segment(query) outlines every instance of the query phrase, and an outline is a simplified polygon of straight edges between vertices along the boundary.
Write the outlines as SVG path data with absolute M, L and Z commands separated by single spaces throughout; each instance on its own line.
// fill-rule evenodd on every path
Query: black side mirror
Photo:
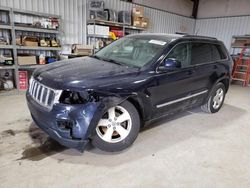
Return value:
M 175 70 L 181 67 L 181 62 L 176 59 L 172 58 L 167 58 L 169 59 L 165 59 L 163 65 L 162 64 L 159 68 L 160 71 L 172 70 Z

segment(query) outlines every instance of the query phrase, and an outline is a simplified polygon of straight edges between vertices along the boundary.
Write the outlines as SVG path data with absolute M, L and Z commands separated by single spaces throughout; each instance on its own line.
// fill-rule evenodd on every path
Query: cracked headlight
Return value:
M 60 97 L 59 102 L 66 104 L 83 104 L 89 101 L 90 98 L 88 93 L 86 92 L 81 92 L 67 91 L 63 91 Z

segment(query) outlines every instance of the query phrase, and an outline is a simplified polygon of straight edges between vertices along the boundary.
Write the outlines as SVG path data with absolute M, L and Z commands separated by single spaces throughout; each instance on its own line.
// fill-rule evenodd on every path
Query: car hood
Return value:
M 100 60 L 90 57 L 84 57 L 82 58 L 78 58 L 56 62 L 37 69 L 35 71 L 33 76 L 37 80 L 43 84 L 49 87 L 56 89 L 61 89 L 65 90 L 68 89 L 79 90 L 88 88 L 92 89 L 98 87 L 98 88 L 110 85 L 112 85 L 127 81 L 134 78 L 138 75 L 139 69 L 120 65 Z

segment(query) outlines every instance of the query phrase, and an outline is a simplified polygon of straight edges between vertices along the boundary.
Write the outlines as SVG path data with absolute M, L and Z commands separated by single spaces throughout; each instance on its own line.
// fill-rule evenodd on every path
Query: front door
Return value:
M 151 101 L 153 105 L 154 112 L 153 114 L 154 118 L 161 116 L 167 113 L 170 113 L 175 111 L 184 109 L 191 105 L 192 97 L 196 95 L 203 95 L 205 91 L 200 91 L 198 84 L 197 86 L 198 79 L 195 72 L 195 66 L 191 65 L 191 44 L 188 42 L 184 43 L 181 43 L 175 46 L 170 52 L 165 59 L 172 58 L 176 59 L 181 62 L 181 68 L 171 71 L 166 71 L 156 72 L 154 78 L 156 85 L 148 89 L 151 95 Z

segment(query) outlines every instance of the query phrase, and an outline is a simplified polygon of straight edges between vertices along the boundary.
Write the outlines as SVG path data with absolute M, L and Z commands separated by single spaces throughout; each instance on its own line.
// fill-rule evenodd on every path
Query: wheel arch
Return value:
M 227 92 L 229 88 L 230 82 L 230 78 L 226 78 L 228 77 L 224 78 L 223 78 L 218 81 L 222 83 L 223 83 L 225 87 L 226 91 Z M 217 83 L 218 83 L 218 82 L 217 81 Z
M 145 122 L 145 111 L 143 105 L 138 98 L 139 97 L 133 96 L 129 96 L 126 100 L 132 104 L 136 109 L 139 115 L 141 122 L 141 128 L 143 125 L 144 120 Z

